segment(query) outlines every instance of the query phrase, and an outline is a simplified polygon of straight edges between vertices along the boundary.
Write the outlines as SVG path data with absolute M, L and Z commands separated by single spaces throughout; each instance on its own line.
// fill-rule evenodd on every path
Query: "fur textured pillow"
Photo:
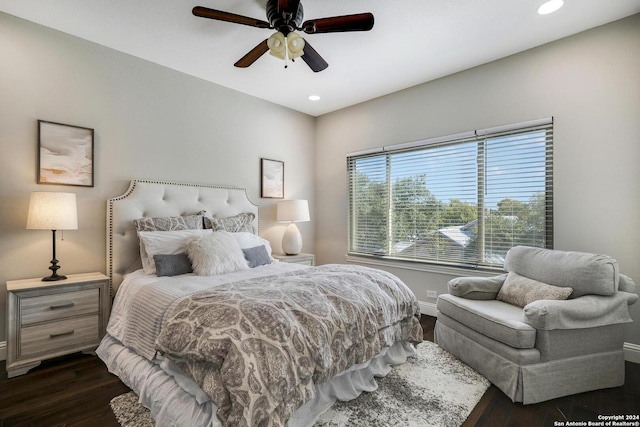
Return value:
M 194 273 L 201 276 L 208 276 L 249 269 L 247 262 L 241 249 L 236 240 L 231 233 L 220 231 L 203 236 L 190 239 L 186 244 L 186 250 L 192 265 Z
M 523 307 L 534 301 L 541 300 L 566 300 L 573 291 L 571 287 L 559 287 L 543 283 L 517 274 L 513 272 L 509 272 L 505 281 L 497 295 L 496 299 L 516 306 Z

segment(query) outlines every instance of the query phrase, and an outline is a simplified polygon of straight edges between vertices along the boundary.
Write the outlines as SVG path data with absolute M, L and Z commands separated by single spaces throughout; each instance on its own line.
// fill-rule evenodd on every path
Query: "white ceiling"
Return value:
M 329 68 L 319 73 L 313 73 L 301 59 L 284 69 L 284 62 L 265 54 L 248 69 L 238 69 L 232 65 L 247 52 L 270 35 L 273 31 L 195 17 L 190 11 L 198 5 L 265 20 L 265 0 L 0 0 L 0 10 L 5 12 L 153 62 L 314 116 L 320 115 L 482 64 L 640 12 L 640 0 L 566 0 L 563 8 L 551 15 L 542 16 L 535 13 L 542 0 L 303 0 L 304 20 L 371 11 L 376 16 L 373 31 L 361 32 L 302 35 L 329 62 Z M 310 94 L 318 94 L 322 99 L 313 103 L 307 99 Z

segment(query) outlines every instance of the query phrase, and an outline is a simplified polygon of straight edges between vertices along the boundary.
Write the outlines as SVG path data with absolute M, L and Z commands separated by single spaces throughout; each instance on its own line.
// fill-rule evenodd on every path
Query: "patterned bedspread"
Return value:
M 314 386 L 355 365 L 367 362 L 383 348 L 397 341 L 422 342 L 422 331 L 419 321 L 419 306 L 413 293 L 396 277 L 386 272 L 357 266 L 326 265 L 293 272 L 277 277 L 263 277 L 222 285 L 210 290 L 199 292 L 183 300 L 170 314 L 157 340 L 157 348 L 190 375 L 218 407 L 218 417 L 225 426 L 282 426 L 294 410 L 314 396 Z

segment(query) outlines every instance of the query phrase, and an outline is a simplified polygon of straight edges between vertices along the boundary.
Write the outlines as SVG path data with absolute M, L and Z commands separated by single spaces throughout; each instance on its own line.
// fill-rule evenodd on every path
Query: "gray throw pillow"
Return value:
M 170 255 L 158 254 L 153 256 L 155 263 L 157 276 L 174 276 L 193 272 L 192 266 L 189 257 L 185 252 L 181 254 Z
M 540 282 L 517 274 L 513 272 L 509 272 L 507 277 L 496 298 L 498 300 L 523 308 L 531 302 L 539 300 L 566 300 L 571 294 L 573 289 L 569 287 L 559 287 Z
M 267 250 L 264 245 L 260 245 L 252 248 L 242 249 L 242 250 L 250 268 L 253 268 L 271 263 L 271 259 Z

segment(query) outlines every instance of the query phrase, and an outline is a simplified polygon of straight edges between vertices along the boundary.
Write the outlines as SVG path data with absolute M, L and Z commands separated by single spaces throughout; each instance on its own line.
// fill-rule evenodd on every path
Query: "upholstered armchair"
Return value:
M 460 277 L 448 282 L 449 294 L 440 295 L 437 304 L 438 314 L 435 330 L 435 340 L 442 347 L 482 374 L 514 401 L 529 404 L 587 391 L 624 385 L 624 325 L 631 321 L 628 307 L 638 300 L 633 280 L 619 273 L 616 260 L 607 256 L 518 246 L 511 249 L 506 256 L 504 268 L 507 273 L 493 277 Z

